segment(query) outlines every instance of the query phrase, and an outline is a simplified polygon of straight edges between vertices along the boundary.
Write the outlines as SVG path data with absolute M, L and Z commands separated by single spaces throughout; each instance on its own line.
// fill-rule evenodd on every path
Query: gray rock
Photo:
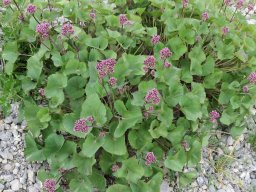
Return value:
M 0 183 L 0 191 L 4 189 L 4 185 Z
M 222 189 L 220 189 L 216 192 L 226 192 L 226 190 Z
M 233 146 L 234 141 L 232 137 L 230 135 L 227 139 L 227 145 L 231 146 L 232 144 Z
M 11 184 L 11 189 L 14 191 L 18 191 L 19 190 L 21 186 L 20 187 L 20 183 L 18 179 L 13 180 L 10 184 Z
M 32 170 L 28 170 L 27 175 L 28 173 L 28 180 L 32 182 L 33 184 L 35 181 L 35 175 L 33 171 Z
M 209 191 L 210 192 L 216 192 L 216 190 L 214 186 L 212 185 L 210 185 L 208 189 Z
M 204 178 L 202 177 L 198 177 L 197 180 L 197 182 L 200 187 L 204 185 Z

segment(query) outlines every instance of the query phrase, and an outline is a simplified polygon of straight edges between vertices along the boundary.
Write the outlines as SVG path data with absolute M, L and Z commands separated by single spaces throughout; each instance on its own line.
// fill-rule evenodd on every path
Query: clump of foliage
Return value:
M 107 5 L 100 1 L 86 0 L 77 0 L 73 1 L 61 0 L 51 1 L 3 0 L 4 10 L 1 14 L 1 26 L 4 33 L 2 58 L 4 62 L 4 73 L 2 77 L 15 85 L 15 98 L 19 98 L 22 103 L 22 113 L 27 121 L 26 150 L 27 159 L 33 161 L 47 161 L 50 169 L 39 173 L 47 191 L 90 191 L 96 190 L 111 192 L 121 191 L 128 192 L 158 192 L 165 172 L 170 177 L 179 175 L 181 185 L 187 184 L 196 173 L 187 171 L 189 167 L 196 167 L 201 157 L 201 148 L 205 146 L 213 129 L 230 130 L 233 137 L 241 134 L 245 125 L 244 117 L 250 113 L 250 108 L 255 103 L 256 61 L 255 45 L 256 30 L 255 26 L 249 25 L 241 12 L 245 10 L 246 15 L 253 12 L 253 4 L 240 0 L 210 0 L 206 1 L 198 0 L 111 0 Z M 12 85 L 1 83 L 2 87 L 13 87 Z

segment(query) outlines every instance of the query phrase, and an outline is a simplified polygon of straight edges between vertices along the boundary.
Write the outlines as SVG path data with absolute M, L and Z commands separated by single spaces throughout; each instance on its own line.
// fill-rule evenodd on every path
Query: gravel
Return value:
M 37 164 L 31 163 L 26 161 L 24 154 L 24 130 L 25 126 L 24 121 L 21 126 L 17 126 L 18 120 L 18 104 L 12 104 L 12 111 L 11 115 L 7 117 L 3 120 L 0 120 L 0 192 L 36 192 L 42 191 L 42 185 L 40 181 L 36 179 L 36 175 L 38 170 L 41 166 L 41 164 Z

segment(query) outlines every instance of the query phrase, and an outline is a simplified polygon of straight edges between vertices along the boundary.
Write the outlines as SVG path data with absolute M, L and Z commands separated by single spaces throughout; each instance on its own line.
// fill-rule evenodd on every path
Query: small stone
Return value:
M 20 184 L 18 179 L 14 179 L 16 180 L 11 181 L 10 185 L 11 183 L 11 189 L 14 191 L 18 191 L 20 188 Z
M 231 146 L 232 144 L 233 146 L 234 141 L 232 137 L 230 135 L 227 139 L 227 145 Z
M 210 191 L 208 192 L 216 192 L 216 190 L 214 186 L 212 185 L 210 185 L 208 190 Z
M 32 170 L 28 170 L 27 175 L 28 173 L 28 180 L 32 182 L 36 181 L 35 180 L 35 175 L 33 171 Z
M 0 183 L 0 190 L 1 192 L 4 188 L 4 185 Z
M 15 175 L 18 173 L 18 169 L 14 169 L 13 172 L 14 176 Z
M 220 189 L 216 192 L 226 192 L 226 190 L 222 189 Z
M 13 122 L 13 118 L 10 116 L 9 116 L 5 118 L 4 121 L 6 124 L 11 124 Z
M 206 187 L 208 186 L 204 185 L 203 184 L 202 189 L 206 190 L 208 188 Z
M 245 178 L 246 174 L 246 172 L 244 172 L 240 175 L 240 178 L 243 178 L 241 179 Z
M 4 167 L 5 170 L 8 171 L 12 169 L 12 166 L 10 164 L 6 164 Z
M 197 180 L 197 182 L 199 186 L 203 186 L 204 182 L 204 178 L 202 177 L 198 177 Z

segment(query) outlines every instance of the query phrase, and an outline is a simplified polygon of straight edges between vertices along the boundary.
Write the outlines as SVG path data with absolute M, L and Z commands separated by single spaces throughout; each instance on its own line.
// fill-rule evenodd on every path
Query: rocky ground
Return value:
M 161 192 L 169 192 L 173 191 L 182 192 L 256 192 L 256 152 L 252 150 L 250 143 L 248 143 L 248 137 L 250 133 L 256 133 L 256 116 L 248 119 L 248 127 L 244 134 L 235 140 L 227 133 L 222 132 L 218 132 L 211 137 L 208 147 L 203 150 L 201 163 L 201 171 L 199 175 L 196 180 L 184 189 L 177 189 L 177 187 L 170 187 L 166 181 L 162 185 Z
M 40 182 L 36 178 L 36 171 L 40 168 L 41 164 L 33 164 L 29 163 L 25 160 L 24 153 L 24 130 L 25 126 L 24 123 L 17 125 L 17 117 L 18 105 L 13 103 L 12 108 L 12 114 L 6 118 L 0 121 L 0 192 L 16 192 L 14 191 L 23 192 L 37 192 L 41 191 L 42 186 Z

